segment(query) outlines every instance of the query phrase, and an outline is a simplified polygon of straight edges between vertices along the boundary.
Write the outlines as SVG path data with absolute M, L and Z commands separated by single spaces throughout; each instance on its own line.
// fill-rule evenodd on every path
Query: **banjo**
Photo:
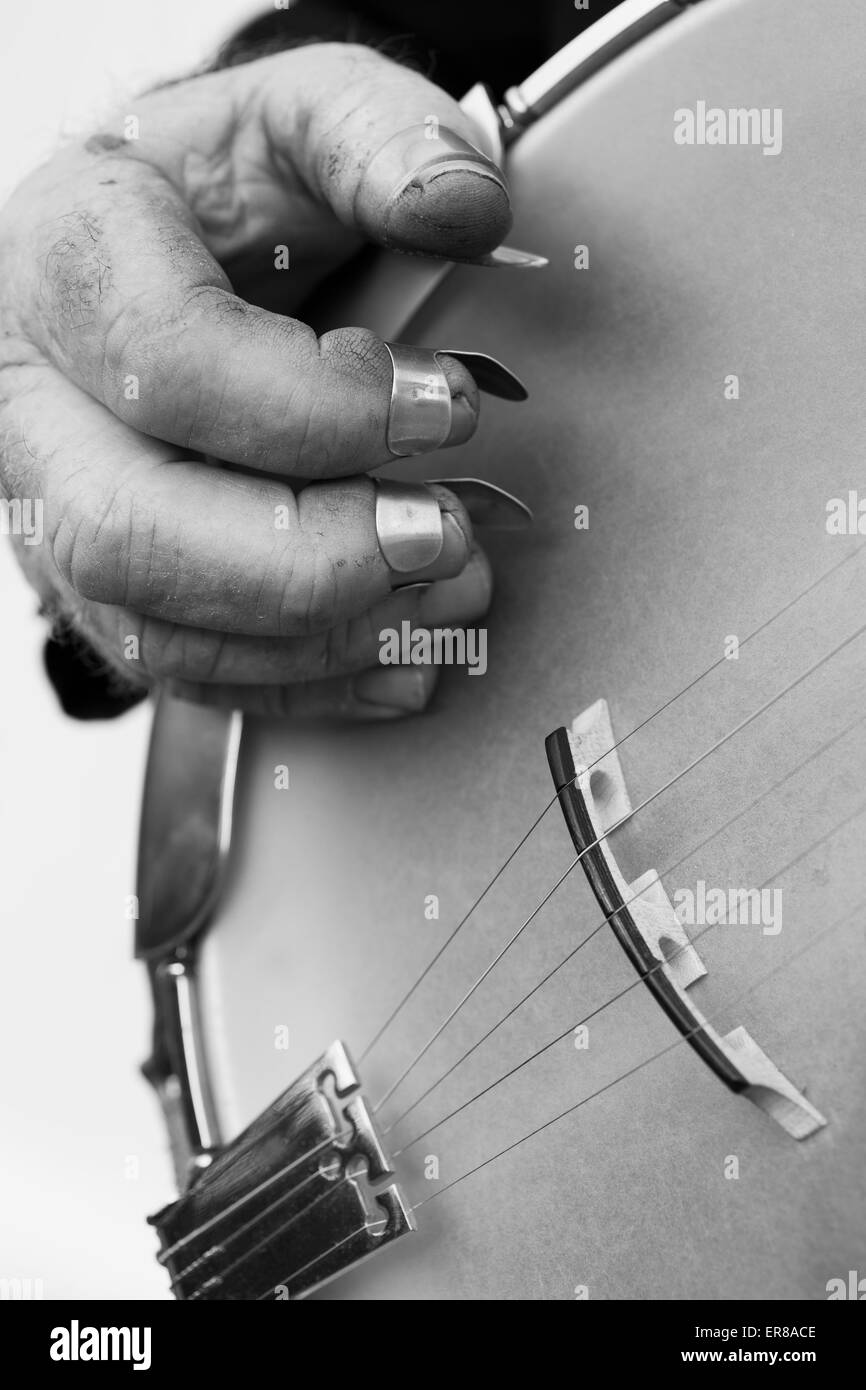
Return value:
M 495 106 L 480 87 L 465 99 L 494 158 L 504 155 L 517 213 L 514 239 L 547 255 L 549 267 L 523 276 L 377 253 L 352 285 L 315 309 L 317 331 L 353 321 L 406 344 L 461 342 L 506 360 L 529 386 L 529 406 L 494 399 L 459 468 L 526 501 L 535 521 L 517 536 L 486 536 L 498 583 L 484 680 L 446 668 L 433 709 L 414 721 L 359 728 L 289 725 L 161 698 L 155 712 L 142 818 L 137 949 L 151 974 L 156 1010 L 153 1054 L 146 1068 L 167 1116 L 181 1195 L 152 1218 L 173 1293 L 186 1299 L 825 1299 L 866 1259 L 862 1015 L 866 897 L 866 576 L 863 465 L 866 270 L 860 242 L 866 11 L 852 0 L 824 0 L 819 30 L 807 0 L 628 0 Z M 398 460 L 385 474 L 410 482 L 432 477 L 430 459 Z

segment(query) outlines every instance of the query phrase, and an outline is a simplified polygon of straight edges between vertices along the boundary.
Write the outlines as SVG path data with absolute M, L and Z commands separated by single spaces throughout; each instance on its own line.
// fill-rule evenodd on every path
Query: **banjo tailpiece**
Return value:
M 303 1296 L 415 1228 L 414 1219 L 400 1191 L 362 1092 L 358 1075 L 342 1042 L 336 1042 L 236 1139 L 222 1148 L 178 1200 L 150 1219 L 161 1239 L 160 1262 L 169 1270 L 173 1294 L 180 1300 L 290 1300 Z

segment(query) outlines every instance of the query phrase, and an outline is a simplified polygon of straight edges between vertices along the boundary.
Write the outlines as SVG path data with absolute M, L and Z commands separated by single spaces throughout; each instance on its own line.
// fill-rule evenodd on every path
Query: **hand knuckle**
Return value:
M 323 577 L 314 579 L 303 598 L 302 606 L 303 624 L 307 631 L 315 633 L 331 627 L 336 614 L 336 605 L 333 581 Z
M 171 432 L 176 405 L 195 385 L 196 356 L 184 351 L 183 340 L 211 301 L 212 287 L 199 287 L 181 297 L 171 294 L 164 285 L 157 293 L 152 290 L 127 298 L 117 306 L 106 322 L 102 379 L 104 395 L 121 418 L 140 425 L 144 407 L 148 429 Z M 123 388 L 128 373 L 134 373 L 147 382 L 148 388 L 143 404 L 137 396 L 130 399 Z
M 118 489 L 107 497 L 99 507 L 88 507 L 82 499 L 72 499 L 63 510 L 59 524 L 53 530 L 50 537 L 54 562 L 61 576 L 83 597 L 97 602 L 125 604 L 130 601 L 131 573 L 129 540 L 131 519 L 129 507 Z
M 282 635 L 302 635 L 315 634 L 331 628 L 335 620 L 337 611 L 337 593 L 332 564 L 329 559 L 310 546 L 295 557 L 295 562 L 287 571 L 280 593 L 278 626 Z
M 377 382 L 385 378 L 390 366 L 390 358 L 383 340 L 370 330 L 357 327 L 343 327 L 323 335 L 319 341 L 321 357 L 333 368 L 371 378 Z
M 105 242 L 104 219 L 98 214 L 84 206 L 64 212 L 54 220 L 41 261 L 40 298 L 42 302 L 42 321 L 53 338 L 58 331 L 73 330 L 77 332 L 90 326 L 98 316 L 112 285 L 111 261 Z
M 142 634 L 141 657 L 145 669 L 156 678 L 162 680 L 176 679 L 208 684 L 216 678 L 227 639 L 227 634 L 184 627 L 176 624 L 154 623 L 146 626 Z

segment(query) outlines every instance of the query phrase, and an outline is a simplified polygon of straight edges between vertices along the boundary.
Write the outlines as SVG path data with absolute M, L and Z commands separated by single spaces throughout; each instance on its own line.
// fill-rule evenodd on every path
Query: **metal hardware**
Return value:
M 485 353 L 462 349 L 445 348 L 436 350 L 435 357 L 447 356 L 459 361 L 472 375 L 479 389 L 502 399 L 518 402 L 522 402 L 528 399 L 529 393 L 523 382 L 508 368 L 500 361 Z
M 444 541 L 442 514 L 437 500 L 424 484 L 404 483 L 386 479 L 376 479 L 375 526 L 380 552 L 392 572 L 398 575 L 424 569 L 433 563 L 441 552 Z
M 546 62 L 522 83 L 506 91 L 500 111 L 504 143 L 509 145 L 532 123 L 551 109 L 590 77 L 648 34 L 675 17 L 696 0 L 626 0 L 610 13 L 600 18 Z
M 154 1005 L 153 1052 L 141 1070 L 156 1092 L 165 1117 L 178 1187 L 185 1188 L 209 1165 L 221 1139 L 207 1063 L 198 1004 L 195 970 L 196 940 L 207 925 L 218 899 L 231 838 L 234 789 L 242 726 L 240 713 L 202 707 L 163 694 L 157 701 L 151 733 L 140 826 L 137 887 L 136 955 L 147 963 Z
M 361 1091 L 359 1078 L 343 1043 L 334 1042 L 251 1126 L 222 1150 L 192 1188 L 151 1219 L 161 1238 L 160 1260 L 171 1274 L 173 1292 L 182 1300 L 278 1300 L 299 1298 L 416 1228 L 414 1219 L 403 1197 Z
M 234 786 L 241 732 L 240 714 L 161 696 L 156 705 L 149 747 L 139 838 L 135 956 L 142 960 L 162 959 L 192 939 L 207 924 L 219 894 L 230 841 Z
M 466 509 L 474 526 L 510 531 L 523 530 L 532 523 L 533 515 L 530 508 L 519 499 L 498 486 L 479 479 L 467 478 L 440 478 L 427 481 L 443 486 L 456 495 Z
M 166 1120 L 181 1197 L 154 1218 L 175 1294 L 181 1299 L 296 1298 L 415 1227 L 360 1091 L 360 1081 L 342 1043 L 335 1043 L 236 1140 L 222 1144 L 200 1018 L 196 982 L 196 947 L 216 904 L 230 844 L 235 777 L 242 727 L 241 715 L 202 708 L 163 694 L 155 711 L 143 802 L 139 860 L 137 953 L 148 962 L 155 1009 L 153 1054 L 143 1070 L 158 1094 Z

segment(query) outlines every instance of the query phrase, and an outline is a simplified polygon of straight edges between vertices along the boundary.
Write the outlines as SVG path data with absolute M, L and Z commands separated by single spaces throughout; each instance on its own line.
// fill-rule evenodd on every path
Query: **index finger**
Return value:
M 363 328 L 344 328 L 318 337 L 307 325 L 248 304 L 234 295 L 224 273 L 201 244 L 187 208 L 158 174 L 129 168 L 122 198 L 94 187 L 84 209 L 54 222 L 52 238 L 41 260 L 43 274 L 35 336 L 38 344 L 62 371 L 131 427 L 163 441 L 276 474 L 313 478 L 358 474 L 393 458 L 386 443 L 392 379 L 391 359 L 383 341 Z M 476 428 L 479 395 L 469 371 L 454 359 L 440 362 L 451 394 L 452 420 L 447 445 L 466 441 Z
M 390 460 L 387 432 L 392 380 L 391 360 L 381 339 L 361 328 L 344 328 L 318 338 L 308 326 L 246 303 L 235 296 L 224 272 L 202 241 L 200 227 L 173 180 L 138 154 L 88 165 L 83 153 L 75 166 L 75 208 L 43 226 L 35 327 L 40 344 L 64 371 L 133 428 L 178 445 L 275 473 L 314 478 L 361 472 Z M 367 55 L 354 82 L 370 106 L 347 110 L 342 92 L 335 127 L 327 132 L 312 88 L 301 89 L 291 130 L 267 131 L 268 142 L 285 142 L 285 158 L 312 178 L 336 217 L 346 218 L 354 205 L 367 233 L 377 216 L 393 240 L 392 169 L 388 159 L 329 161 L 327 152 L 359 146 L 364 153 L 394 139 L 394 98 L 376 91 L 376 74 L 399 72 L 400 119 L 413 131 L 434 99 L 448 106 L 448 120 L 463 119 L 455 105 L 415 74 L 406 74 L 376 55 Z M 436 194 L 428 206 L 440 208 L 440 245 L 466 244 L 466 223 L 472 223 L 475 243 L 499 239 L 501 220 L 479 234 L 477 213 L 467 192 L 465 158 L 458 162 L 450 194 L 448 162 L 434 151 Z M 476 428 L 479 397 L 470 372 L 458 360 L 441 361 L 453 407 L 448 445 L 464 442 Z M 49 193 L 48 204 L 65 208 L 68 188 Z M 478 155 L 487 207 L 490 163 Z M 405 216 L 420 229 L 417 205 L 411 200 Z M 336 79 L 342 59 L 330 61 L 330 82 Z

